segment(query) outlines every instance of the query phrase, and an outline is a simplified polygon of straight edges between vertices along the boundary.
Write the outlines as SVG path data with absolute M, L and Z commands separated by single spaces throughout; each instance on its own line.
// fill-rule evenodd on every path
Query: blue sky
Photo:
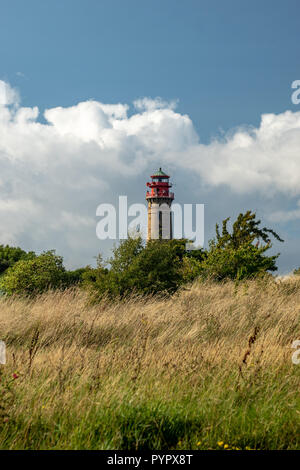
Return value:
M 266 220 L 269 213 L 274 227 L 290 241 L 282 251 L 281 272 L 288 272 L 297 263 L 299 236 L 299 210 L 297 184 L 279 183 L 276 174 L 268 175 L 265 165 L 258 173 L 259 178 L 262 172 L 267 182 L 265 191 L 259 191 L 257 181 L 244 189 L 226 179 L 219 178 L 217 165 L 227 165 L 227 152 L 221 163 L 213 164 L 214 177 L 210 179 L 209 168 L 204 173 L 199 167 L 196 180 L 193 166 L 196 156 L 190 157 L 187 170 L 180 162 L 196 142 L 183 123 L 183 116 L 187 115 L 202 147 L 197 148 L 204 160 L 216 158 L 214 151 L 222 153 L 224 149 L 211 145 L 215 138 L 220 144 L 226 135 L 228 140 L 242 125 L 260 129 L 262 115 L 267 114 L 278 116 L 291 110 L 295 124 L 287 117 L 284 134 L 276 147 L 282 148 L 282 160 L 287 153 L 284 144 L 293 129 L 293 154 L 285 164 L 295 167 L 294 172 L 300 181 L 299 168 L 295 162 L 298 146 L 298 117 L 300 106 L 291 103 L 291 83 L 300 77 L 299 44 L 299 1 L 215 0 L 147 0 L 2 0 L 0 22 L 0 79 L 20 94 L 20 107 L 39 107 L 39 114 L 34 121 L 48 124 L 43 111 L 55 108 L 68 108 L 90 100 L 106 104 L 128 104 L 128 117 L 135 115 L 134 101 L 146 97 L 154 99 L 158 97 L 167 102 L 177 100 L 176 116 L 180 116 L 182 139 L 173 149 L 175 161 L 169 156 L 166 143 L 159 148 L 161 159 L 173 173 L 179 202 L 205 202 L 207 206 L 207 239 L 212 234 L 215 221 L 251 207 Z M 99 174 L 99 198 L 93 186 L 82 198 L 81 216 L 94 214 L 96 202 L 108 202 L 134 185 L 137 191 L 127 193 L 131 199 L 143 201 L 144 182 L 151 168 L 159 164 L 159 155 L 152 158 L 150 150 L 144 167 L 138 163 L 124 176 L 113 167 Z M 74 234 L 62 241 L 59 230 L 52 224 L 39 239 L 38 249 L 58 247 L 67 259 L 72 259 L 78 251 Z M 27 177 L 29 188 L 36 173 L 48 183 L 46 167 L 29 174 L 31 145 L 26 141 L 27 152 L 15 148 L 24 158 L 23 164 L 15 171 L 12 165 L 6 174 L 8 179 L 17 173 L 23 183 Z M 34 211 L 32 207 L 32 225 L 14 226 L 11 220 L 11 241 L 32 249 L 37 241 L 30 235 L 34 230 Z M 76 208 L 64 205 L 64 201 L 75 196 L 62 193 L 55 206 L 74 215 Z M 83 250 L 73 265 L 91 261 L 93 248 Z M 50 123 L 62 133 L 61 118 L 52 112 Z M 38 192 L 25 198 L 33 204 L 47 200 Z M 3 199 L 17 201 L 18 190 L 9 197 L 7 187 Z M 106 194 L 101 185 L 101 176 L 109 182 Z M 45 151 L 49 158 L 56 147 L 50 144 Z M 232 178 L 241 178 L 234 171 L 238 157 L 232 164 Z M 171 139 L 173 134 L 165 133 L 165 127 L 157 131 Z M 131 140 L 124 143 L 121 154 L 132 144 Z M 282 224 L 279 215 L 283 212 L 289 213 Z M 72 166 L 72 173 L 76 165 L 70 162 L 61 172 Z M 11 146 L 7 144 L 2 155 L 10 152 Z M 84 161 L 87 149 L 77 159 Z M 262 161 L 264 145 L 259 144 Z M 133 181 L 130 175 L 136 171 L 137 179 Z M 91 166 L 87 179 L 95 173 Z M 99 155 L 99 169 L 104 164 Z M 133 153 L 138 152 L 137 147 L 130 148 Z M 8 180 L 7 185 L 13 187 L 13 182 Z M 124 161 L 130 161 L 130 156 L 126 156 Z M 19 134 L 15 139 L 21 142 Z M 277 163 L 281 157 L 276 154 Z
M 22 103 L 27 106 L 36 105 L 41 109 L 56 106 L 68 106 L 90 98 L 106 102 L 130 102 L 139 97 L 148 96 L 179 100 L 178 110 L 190 116 L 202 139 L 207 140 L 221 128 L 226 130 L 243 123 L 258 125 L 261 113 L 272 112 L 279 113 L 291 107 L 290 94 L 291 81 L 300 76 L 299 45 L 299 21 L 300 5 L 297 0 L 280 1 L 200 0 L 125 0 L 26 0 L 2 0 L 0 24 L 1 76 L 22 90 Z M 20 71 L 25 77 L 15 75 Z

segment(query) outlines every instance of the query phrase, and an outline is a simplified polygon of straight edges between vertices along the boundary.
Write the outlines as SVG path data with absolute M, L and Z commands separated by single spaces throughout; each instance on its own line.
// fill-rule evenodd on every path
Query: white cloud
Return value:
M 19 95 L 17 91 L 18 90 L 13 89 L 9 84 L 4 81 L 0 80 L 0 106 L 5 106 L 13 104 L 17 105 L 19 102 Z
M 292 210 L 288 210 L 282 211 L 284 210 L 275 211 L 269 215 L 269 220 L 273 222 L 281 223 L 285 223 L 293 220 L 297 220 L 300 219 L 300 200 L 298 200 L 297 204 L 298 208 Z
M 155 167 L 164 165 L 180 174 L 198 176 L 197 187 L 201 184 L 212 188 L 226 185 L 231 191 L 241 194 L 262 194 L 267 196 L 277 193 L 290 197 L 300 196 L 300 113 L 288 111 L 278 115 L 271 114 L 263 115 L 259 128 L 242 128 L 206 145 L 201 144 L 190 118 L 175 111 L 175 103 L 168 103 L 158 98 L 154 100 L 146 98 L 134 102 L 136 112 L 128 116 L 129 105 L 125 104 L 105 104 L 95 101 L 86 101 L 67 108 L 59 107 L 46 110 L 44 114 L 47 123 L 38 122 L 39 111 L 37 107 L 27 108 L 18 106 L 18 94 L 7 83 L 0 81 L 0 143 L 0 216 L 1 220 L 0 243 L 7 242 L 22 244 L 24 240 L 32 250 L 36 246 L 44 249 L 56 247 L 64 251 L 74 264 L 82 262 L 89 252 L 97 253 L 98 241 L 95 235 L 96 222 L 95 211 L 100 202 L 111 202 L 120 194 L 127 194 L 138 202 L 142 202 L 141 183 Z M 297 218 L 298 208 L 293 216 Z M 67 251 L 72 245 L 72 253 Z
M 174 110 L 177 106 L 178 100 L 166 101 L 161 98 L 162 97 L 157 97 L 154 99 L 148 97 L 144 97 L 134 101 L 134 107 L 139 111 L 152 111 L 156 109 L 161 109 L 166 108 Z
M 19 71 L 17 71 L 16 74 L 17 76 L 22 78 L 26 78 L 26 76 L 23 72 Z
M 20 235 L 26 230 L 31 231 L 35 220 L 39 222 L 42 210 L 33 200 L 26 198 L 14 199 L 12 195 L 8 200 L 2 199 L 0 201 L 0 218 L 1 222 L 0 227 L 0 244 L 18 244 Z
M 189 149 L 185 153 L 185 164 L 196 171 L 206 183 L 213 186 L 226 185 L 239 194 L 257 191 L 263 194 L 271 196 L 278 192 L 292 196 L 300 195 L 300 112 L 287 111 L 279 115 L 271 114 L 263 115 L 259 128 L 237 130 L 233 135 L 229 134 L 222 140 L 216 140 L 207 145 L 201 144 Z M 177 155 L 177 160 L 181 159 Z

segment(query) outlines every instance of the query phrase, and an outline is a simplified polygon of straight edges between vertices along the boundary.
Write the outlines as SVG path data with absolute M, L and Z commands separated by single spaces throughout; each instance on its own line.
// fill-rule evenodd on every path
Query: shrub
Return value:
M 113 250 L 113 256 L 109 261 L 111 267 L 109 271 L 101 262 L 97 269 L 91 270 L 83 275 L 84 279 L 84 284 L 92 293 L 94 300 L 97 300 L 107 294 L 110 298 L 121 297 L 133 291 L 136 291 L 144 294 L 161 293 L 172 293 L 176 291 L 181 284 L 191 281 L 200 273 L 200 261 L 204 256 L 201 250 L 197 250 L 190 252 L 185 251 L 186 240 L 151 240 L 144 246 L 141 237 L 130 237 L 126 240 L 121 241 L 120 245 Z
M 151 240 L 144 246 L 141 237 L 130 237 L 126 240 L 121 241 L 120 245 L 113 250 L 113 256 L 109 259 L 110 269 L 106 268 L 100 256 L 97 269 L 91 270 L 83 275 L 85 285 L 92 293 L 94 300 L 100 299 L 106 295 L 111 298 L 122 297 L 134 291 L 146 294 L 173 293 L 182 285 L 194 281 L 197 277 L 212 278 L 216 280 L 231 279 L 244 279 L 264 275 L 277 269 L 276 260 L 279 254 L 271 256 L 265 254 L 271 247 L 270 235 L 280 241 L 284 241 L 271 229 L 262 228 L 254 213 L 248 211 L 244 214 L 240 214 L 234 223 L 231 234 L 227 227 L 229 218 L 224 220 L 221 234 L 216 224 L 216 238 L 210 241 L 208 250 L 196 250 L 186 251 L 186 239 L 176 240 Z
M 6 272 L 4 276 L 2 276 L 0 283 L 0 289 L 5 293 L 9 295 L 15 294 L 20 295 L 31 295 L 43 292 L 51 288 L 53 289 L 63 287 L 67 285 L 67 278 L 65 269 L 63 265 L 63 260 L 61 256 L 56 255 L 54 251 L 48 251 L 31 259 L 21 259 L 10 268 Z
M 129 286 L 135 286 L 140 291 L 146 294 L 155 293 L 166 292 L 173 293 L 182 284 L 183 280 L 181 269 L 182 257 L 181 250 L 181 246 L 177 244 L 177 240 L 151 240 L 133 261 L 126 274 L 129 282 Z
M 5 245 L 0 245 L 0 275 L 4 273 L 7 269 L 11 267 L 17 262 L 21 259 L 31 259 L 35 257 L 36 256 L 34 252 L 32 252 L 26 253 L 25 251 L 18 247 L 12 247 L 8 245 L 4 246 Z
M 229 247 L 221 248 L 215 245 L 211 244 L 207 259 L 203 263 L 201 267 L 202 269 L 201 273 L 203 277 L 208 277 L 216 279 L 214 280 L 233 279 L 242 279 L 256 277 L 264 274 L 268 271 L 275 271 L 277 268 L 275 264 L 278 255 L 270 256 L 264 256 L 264 252 L 270 247 L 257 247 L 251 244 L 242 245 L 236 249 Z
M 65 272 L 65 284 L 70 287 L 75 285 L 79 285 L 83 283 L 84 275 L 85 273 L 90 271 L 92 268 L 88 266 L 84 268 L 79 268 L 75 270 L 70 270 Z
M 215 278 L 217 280 L 221 280 L 226 278 L 235 279 L 241 279 L 259 276 L 268 272 L 277 270 L 276 263 L 279 254 L 271 256 L 266 256 L 265 252 L 271 248 L 271 244 L 270 235 L 272 235 L 279 241 L 283 241 L 276 232 L 265 227 L 259 228 L 261 221 L 256 219 L 256 215 L 249 210 L 244 214 L 240 213 L 232 228 L 232 233 L 229 232 L 227 226 L 229 218 L 223 220 L 221 235 L 217 224 L 216 227 L 216 238 L 210 241 L 209 248 L 206 259 L 202 262 L 202 276 Z

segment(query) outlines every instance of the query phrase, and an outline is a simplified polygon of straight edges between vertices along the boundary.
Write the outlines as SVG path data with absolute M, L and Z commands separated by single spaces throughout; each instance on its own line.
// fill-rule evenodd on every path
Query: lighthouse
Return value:
M 169 181 L 170 176 L 163 172 L 161 168 L 151 176 L 152 181 L 146 184 L 149 189 L 146 193 L 146 199 L 148 203 L 148 225 L 147 240 L 156 239 L 172 239 L 172 226 L 171 205 L 174 199 L 174 194 L 168 190 L 173 186 Z

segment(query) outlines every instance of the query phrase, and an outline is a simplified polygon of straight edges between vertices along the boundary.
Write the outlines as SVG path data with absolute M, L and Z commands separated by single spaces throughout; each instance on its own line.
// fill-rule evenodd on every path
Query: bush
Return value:
M 70 287 L 75 285 L 79 285 L 82 284 L 84 278 L 84 274 L 92 269 L 89 265 L 87 267 L 74 270 L 70 270 L 65 272 L 65 284 Z
M 185 245 L 187 240 L 151 240 L 145 246 L 140 236 L 135 238 L 130 237 L 126 240 L 121 241 L 120 245 L 113 250 L 113 256 L 109 261 L 111 266 L 110 270 L 104 267 L 103 262 L 99 264 L 97 269 L 91 270 L 84 275 L 84 284 L 92 293 L 94 300 L 97 300 L 107 294 L 110 298 L 121 297 L 135 291 L 145 294 L 160 293 L 172 293 L 176 291 L 181 284 L 191 281 L 200 273 L 200 260 L 205 256 L 201 250 L 197 250 L 190 252 L 185 251 Z
M 4 273 L 7 269 L 11 267 L 17 262 L 22 259 L 31 259 L 35 257 L 36 256 L 34 252 L 32 252 L 26 253 L 25 251 L 18 247 L 12 247 L 8 245 L 4 246 L 5 245 L 0 245 L 0 275 Z
M 203 263 L 201 267 L 202 269 L 201 273 L 203 277 L 209 277 L 216 280 L 231 279 L 235 279 L 239 280 L 244 279 L 251 278 L 266 274 L 267 271 L 275 271 L 277 268 L 275 264 L 278 254 L 270 257 L 264 255 L 264 253 L 269 247 L 257 247 L 251 244 L 245 244 L 235 249 L 230 247 L 221 248 L 212 244 L 207 258 Z
M 240 214 L 233 225 L 232 233 L 229 232 L 227 226 L 229 218 L 224 220 L 222 226 L 222 234 L 220 234 L 218 225 L 216 225 L 216 238 L 210 241 L 209 248 L 206 259 L 202 263 L 202 271 L 201 275 L 204 277 L 211 277 L 217 280 L 230 279 L 244 279 L 262 275 L 268 272 L 277 270 L 276 261 L 279 255 L 267 256 L 264 253 L 271 248 L 271 244 L 270 235 L 273 235 L 278 241 L 284 241 L 271 229 L 259 227 L 261 221 L 256 219 L 255 214 L 248 211 L 244 214 Z
M 0 289 L 8 295 L 16 294 L 29 296 L 46 291 L 45 290 L 65 287 L 68 283 L 68 278 L 63 263 L 62 257 L 56 255 L 54 251 L 49 251 L 30 259 L 22 259 L 17 262 L 10 268 L 6 272 L 0 281 Z
M 92 293 L 94 300 L 99 300 L 105 295 L 111 298 L 122 297 L 134 291 L 144 294 L 174 293 L 180 286 L 193 281 L 198 277 L 220 280 L 227 279 L 245 279 L 263 275 L 276 270 L 276 260 L 279 255 L 268 256 L 264 253 L 271 248 L 270 234 L 280 241 L 284 241 L 272 230 L 265 227 L 260 228 L 260 222 L 250 210 L 244 214 L 240 214 L 233 225 L 231 234 L 228 230 L 227 226 L 229 218 L 224 220 L 221 235 L 217 224 L 216 227 L 216 238 L 210 241 L 208 250 L 196 250 L 186 251 L 186 239 L 176 240 L 151 240 L 144 246 L 141 237 L 124 239 L 118 247 L 114 248 L 112 257 L 109 261 L 110 269 L 106 268 L 100 256 L 97 269 L 91 269 L 83 275 L 85 285 Z
M 151 240 L 133 261 L 126 274 L 129 282 L 129 286 L 136 287 L 136 289 L 145 294 L 165 292 L 171 293 L 176 291 L 178 287 L 182 284 L 183 278 L 181 270 L 182 258 L 181 247 L 176 240 Z

